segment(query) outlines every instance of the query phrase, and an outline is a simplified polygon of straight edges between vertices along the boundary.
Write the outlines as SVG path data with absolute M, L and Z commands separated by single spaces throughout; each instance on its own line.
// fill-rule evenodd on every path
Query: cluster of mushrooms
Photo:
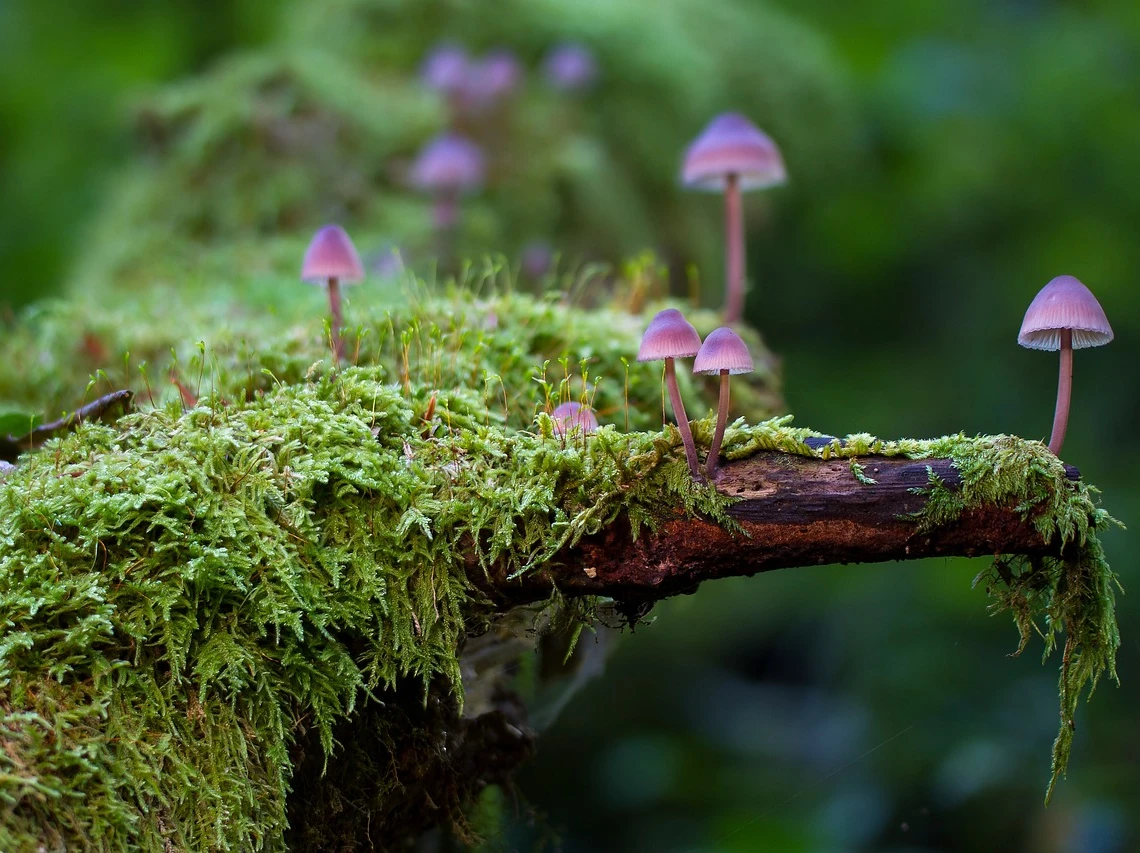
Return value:
M 713 119 L 686 152 L 681 180 L 687 187 L 724 192 L 726 216 L 726 274 L 725 323 L 739 323 L 743 313 L 745 256 L 741 191 L 775 186 L 787 180 L 781 153 L 771 139 L 742 115 L 728 112 Z M 1048 446 L 1053 454 L 1060 454 L 1066 433 L 1071 392 L 1073 349 L 1104 345 L 1114 337 L 1104 311 L 1090 290 L 1074 276 L 1063 275 L 1052 280 L 1037 294 L 1026 313 L 1017 342 L 1027 348 L 1060 351 L 1060 375 L 1053 427 Z M 726 414 L 727 373 L 722 373 L 722 390 L 717 429 L 710 451 L 708 474 L 713 477 Z M 695 455 L 687 424 L 679 423 L 693 473 L 697 477 Z M 674 380 L 671 386 L 673 406 L 680 422 L 685 420 Z M 693 369 L 697 372 L 712 372 L 703 370 L 699 354 Z M 718 329 L 709 340 L 727 330 Z
M 493 50 L 481 58 L 471 56 L 459 44 L 445 43 L 433 48 L 420 68 L 420 79 L 425 88 L 440 95 L 446 104 L 449 128 L 425 144 L 411 165 L 407 177 L 410 186 L 433 197 L 432 222 L 439 239 L 438 253 L 442 259 L 449 255 L 461 215 L 460 198 L 479 191 L 485 181 L 488 170 L 484 147 L 496 140 L 502 113 L 524 84 L 527 72 L 518 57 L 507 49 Z M 588 47 L 576 42 L 563 42 L 552 47 L 543 59 L 541 71 L 547 85 L 558 94 L 573 96 L 589 91 L 598 77 L 597 60 Z
M 685 152 L 681 181 L 688 187 L 725 193 L 726 267 L 725 325 L 712 332 L 704 342 L 677 308 L 659 312 L 644 331 L 637 361 L 665 360 L 665 382 L 693 478 L 702 479 L 696 448 L 676 380 L 675 359 L 695 357 L 693 372 L 721 376 L 716 425 L 704 471 L 715 482 L 728 412 L 730 375 L 753 371 L 753 362 L 746 345 L 730 326 L 739 322 L 743 314 L 745 254 L 741 191 L 775 186 L 787 178 L 781 154 L 770 138 L 739 113 L 725 113 L 714 118 Z M 1049 449 L 1059 456 L 1066 432 L 1071 391 L 1073 349 L 1104 345 L 1114 337 L 1103 309 L 1088 288 L 1075 277 L 1064 275 L 1051 280 L 1036 296 L 1027 311 L 1017 341 L 1024 347 L 1061 352 L 1057 401 Z M 330 299 L 332 349 L 337 362 L 343 355 L 340 285 L 358 282 L 364 278 L 364 268 L 348 234 L 338 224 L 322 227 L 311 240 L 302 264 L 302 280 L 325 285 Z M 441 218 L 451 219 L 460 187 L 476 186 L 483 176 L 481 156 L 475 147 L 454 137 L 443 137 L 430 144 L 412 170 L 416 185 L 439 192 Z M 599 427 L 595 412 L 587 405 L 569 401 L 556 407 L 551 414 L 557 435 L 564 436 L 575 430 L 588 435 Z
M 710 480 L 715 480 L 719 457 L 719 452 L 727 421 L 729 398 L 729 375 L 752 372 L 753 361 L 746 345 L 736 332 L 726 326 L 714 330 L 703 342 L 695 329 L 677 309 L 665 309 L 655 316 L 644 333 L 637 357 L 639 362 L 665 360 L 665 379 L 692 476 L 699 481 L 701 476 L 695 445 L 678 387 L 675 371 L 675 359 L 694 357 L 693 373 L 720 375 L 720 385 L 717 420 L 706 464 L 706 471 Z
M 751 355 L 742 339 L 729 327 L 718 328 L 703 342 L 695 329 L 676 308 L 660 311 L 653 319 L 643 336 L 637 358 L 641 362 L 664 360 L 666 382 L 685 448 L 687 460 L 694 479 L 701 477 L 695 446 L 676 380 L 674 360 L 695 356 L 694 373 L 720 374 L 721 380 L 717 421 L 706 467 L 709 478 L 715 477 L 719 451 L 727 420 L 729 397 L 728 375 L 753 371 Z M 329 295 L 331 319 L 330 334 L 334 358 L 339 362 L 343 355 L 341 285 L 356 283 L 364 279 L 364 268 L 358 253 L 347 232 L 339 225 L 331 224 L 318 229 L 302 258 L 301 281 L 325 286 Z M 598 419 L 591 407 L 577 402 L 566 402 L 556 406 L 551 415 L 556 433 L 562 437 L 575 430 L 585 435 L 598 429 Z

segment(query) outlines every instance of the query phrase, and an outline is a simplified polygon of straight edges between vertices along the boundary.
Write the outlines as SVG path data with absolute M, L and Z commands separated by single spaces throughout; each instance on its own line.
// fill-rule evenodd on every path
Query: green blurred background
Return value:
M 152 275 L 209 277 L 216 245 L 268 245 L 279 234 L 304 235 L 327 218 L 343 218 L 376 254 L 398 245 L 413 268 L 430 269 L 430 206 L 400 181 L 414 150 L 447 122 L 444 105 L 415 82 L 424 55 L 444 39 L 478 53 L 516 50 L 528 79 L 507 111 L 472 121 L 500 169 L 469 207 L 460 245 L 471 253 L 549 245 L 572 262 L 615 261 L 648 247 L 669 263 L 677 293 L 685 293 L 686 266 L 699 264 L 709 305 L 718 301 L 720 208 L 715 197 L 681 192 L 675 179 L 683 146 L 717 110 L 743 109 L 784 147 L 790 184 L 748 201 L 752 289 L 747 314 L 783 359 L 788 406 L 802 426 L 922 437 L 960 431 L 1045 436 L 1052 420 L 1056 359 L 1015 346 L 1023 308 L 1051 276 L 1075 273 L 1099 295 L 1117 334 L 1110 347 L 1077 354 L 1073 417 L 1064 456 L 1103 490 L 1105 506 L 1133 530 L 1140 528 L 1137 372 L 1140 187 L 1140 7 L 1133 0 L 980 2 L 672 0 L 481 2 L 338 0 L 330 3 L 0 0 L 0 297 L 9 318 L 45 295 L 144 287 Z M 1010 659 L 1017 635 L 1006 617 L 988 618 L 984 593 L 969 587 L 982 562 L 944 560 L 892 565 L 803 569 L 720 583 L 656 608 L 654 621 L 619 639 L 604 676 L 582 689 L 540 741 L 540 754 L 507 795 L 503 849 L 628 850 L 1132 851 L 1140 848 L 1140 650 L 1135 594 L 1119 598 L 1121 687 L 1105 683 L 1081 713 L 1070 773 L 1047 810 L 1041 803 L 1056 724 L 1056 660 Z M 556 93 L 538 77 L 542 55 L 561 39 L 579 40 L 597 54 L 599 79 L 583 93 Z M 1104 543 L 1126 589 L 1132 589 L 1137 548 L 1131 533 L 1112 531 Z M 299 114 L 332 133 L 269 138 L 248 129 Z M 330 149 L 351 159 L 350 171 L 311 158 Z

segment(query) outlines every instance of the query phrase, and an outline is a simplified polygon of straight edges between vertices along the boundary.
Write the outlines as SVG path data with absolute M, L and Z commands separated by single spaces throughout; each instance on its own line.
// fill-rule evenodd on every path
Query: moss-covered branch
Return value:
M 1054 781 L 1067 764 L 1077 702 L 1115 662 L 1114 577 L 1096 539 L 1111 520 L 1087 487 L 1039 442 L 1001 436 L 885 441 L 859 434 L 840 441 L 765 415 L 779 383 L 771 369 L 733 390 L 747 416 L 727 429 L 719 490 L 692 482 L 675 427 L 660 428 L 660 375 L 631 360 L 644 319 L 616 310 L 578 310 L 557 299 L 453 292 L 408 308 L 361 297 L 354 303 L 350 366 L 333 369 L 326 336 L 304 290 L 274 311 L 234 311 L 219 299 L 192 300 L 135 314 L 88 305 L 45 306 L 9 334 L 0 390 L 18 410 L 53 414 L 74 404 L 90 381 L 133 390 L 140 409 L 110 424 L 64 417 L 57 437 L 23 454 L 0 488 L 0 850 L 47 849 L 326 849 L 319 828 L 342 827 L 336 843 L 382 838 L 389 847 L 433 824 L 461 820 L 464 804 L 530 753 L 525 712 L 512 684 L 470 682 L 467 653 L 488 638 L 513 649 L 553 621 L 583 626 L 602 595 L 637 607 L 713 577 L 791 565 L 951 553 L 1003 553 L 979 578 L 997 607 L 1012 611 L 1024 642 L 1040 632 L 1047 654 L 1061 644 L 1061 726 L 1054 754 Z M 590 437 L 557 435 L 548 412 L 567 398 L 593 403 L 606 425 Z M 705 387 L 690 375 L 684 390 L 695 411 L 710 411 Z M 692 423 L 698 447 L 708 452 L 712 415 Z
M 725 466 L 718 477 L 717 490 L 737 500 L 726 509 L 732 524 L 726 525 L 678 512 L 662 519 L 654 531 L 635 538 L 628 526 L 614 525 L 555 556 L 546 569 L 510 581 L 501 574 L 483 588 L 512 603 L 548 598 L 552 584 L 566 596 L 604 596 L 628 602 L 650 602 L 693 591 L 704 581 L 792 567 L 839 563 L 864 563 L 941 556 L 1013 555 L 1062 557 L 1063 539 L 1042 533 L 1033 516 L 1005 504 L 979 504 L 952 518 L 926 519 L 923 514 L 930 498 L 932 481 L 957 491 L 961 481 L 952 459 L 865 458 L 862 465 L 852 460 L 828 460 L 769 451 Z M 1080 479 L 1076 469 L 1066 465 L 1066 477 Z M 472 576 L 479 584 L 481 571 Z
M 428 817 L 415 768 L 431 767 L 436 789 L 460 792 L 459 779 L 498 779 L 496 766 L 472 770 L 470 755 L 440 751 L 440 738 L 400 734 L 398 692 L 453 690 L 437 718 L 439 732 L 455 731 L 464 684 L 460 659 L 467 638 L 499 625 L 507 608 L 484 595 L 485 578 L 501 577 L 560 601 L 551 579 L 564 577 L 567 592 L 627 593 L 603 586 L 573 589 L 601 563 L 607 541 L 626 543 L 625 562 L 668 577 L 676 592 L 696 582 L 660 544 L 681 516 L 702 529 L 705 542 L 745 544 L 754 531 L 755 560 L 763 561 L 764 538 L 822 525 L 838 542 L 847 523 L 873 537 L 903 530 L 920 549 L 950 548 L 954 530 L 989 519 L 992 540 L 960 547 L 1010 551 L 985 578 L 991 595 L 1015 614 L 1025 638 L 1038 624 L 1049 650 L 1065 632 L 1061 685 L 1063 727 L 1055 755 L 1055 775 L 1065 769 L 1076 703 L 1084 688 L 1112 667 L 1117 643 L 1110 572 L 1095 537 L 1109 517 L 1041 444 L 1003 436 L 886 442 L 858 434 L 832 443 L 783 419 L 729 427 L 722 492 L 692 482 L 675 431 L 626 433 L 608 425 L 591 436 L 558 437 L 544 411 L 525 430 L 505 430 L 494 421 L 482 395 L 385 382 L 381 366 L 323 372 L 236 404 L 211 394 L 187 412 L 176 400 L 107 425 L 88 423 L 22 459 L 0 488 L 0 722 L 7 748 L 0 755 L 0 849 L 21 849 L 25 839 L 47 837 L 59 848 L 84 848 L 101 832 L 107 849 L 248 849 L 257 837 L 278 848 L 291 826 L 316 824 L 295 799 L 299 755 L 403 770 L 377 775 L 357 805 L 375 833 L 394 840 L 432 821 L 453 819 L 464 794 Z M 850 508 L 800 517 L 819 521 L 780 527 L 752 511 L 811 471 L 851 495 L 894 495 L 880 508 L 881 530 Z M 819 552 L 788 550 L 781 564 L 843 558 L 819 542 Z M 375 750 L 359 755 L 358 725 L 373 729 Z M 708 447 L 712 418 L 692 423 L 699 447 Z M 305 782 L 306 802 L 340 802 Z M 534 626 L 534 611 L 524 611 L 516 626 L 524 634 Z M 431 396 L 436 400 L 431 428 L 422 417 Z

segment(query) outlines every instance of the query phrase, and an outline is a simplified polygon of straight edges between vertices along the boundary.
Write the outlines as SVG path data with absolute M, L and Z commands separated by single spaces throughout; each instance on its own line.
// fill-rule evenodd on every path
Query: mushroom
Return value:
M 720 382 L 717 421 L 706 464 L 709 479 L 714 481 L 719 462 L 719 453 L 726 426 L 730 398 L 729 375 L 752 372 L 755 367 L 745 342 L 730 327 L 720 327 L 708 335 L 697 354 L 693 366 L 694 373 L 713 374 L 720 373 Z
M 550 244 L 541 240 L 536 240 L 528 243 L 522 247 L 521 253 L 520 270 L 527 278 L 537 281 L 554 269 L 556 257 L 554 250 Z
M 724 113 L 714 118 L 686 151 L 681 179 L 686 187 L 724 193 L 726 216 L 726 289 L 725 322 L 731 324 L 738 322 L 743 314 L 745 263 L 744 238 L 741 191 L 760 189 L 783 183 L 787 179 L 782 157 L 775 143 L 745 117 L 737 113 Z
M 522 83 L 524 75 L 523 67 L 513 53 L 505 49 L 500 49 L 491 52 L 476 63 L 469 86 L 471 98 L 477 107 L 486 107 L 516 91 Z
M 561 437 L 575 430 L 580 430 L 583 435 L 590 435 L 598 429 L 599 423 L 594 411 L 590 406 L 581 404 L 577 402 L 567 402 L 556 406 L 551 415 L 553 421 L 555 433 Z
M 341 281 L 347 284 L 361 281 L 365 275 L 361 260 L 349 236 L 341 226 L 333 224 L 324 226 L 316 232 L 305 252 L 301 273 L 302 281 L 319 284 L 326 283 L 330 302 L 332 343 L 335 358 L 339 363 L 342 353 L 340 330 L 343 324 L 340 288 Z
M 484 157 L 480 147 L 460 135 L 445 133 L 436 137 L 423 148 L 412 165 L 410 175 L 411 184 L 416 188 L 435 195 L 435 204 L 433 214 L 435 227 L 442 235 L 454 229 L 458 219 L 458 199 L 461 194 L 477 190 L 482 184 L 485 172 Z M 441 254 L 447 255 L 447 238 L 443 237 Z
M 672 406 L 684 444 L 687 461 L 694 479 L 701 479 L 694 442 L 678 387 L 673 359 L 696 355 L 701 345 L 700 336 L 678 309 L 666 309 L 655 315 L 643 335 L 637 357 L 638 362 L 665 360 L 665 378 Z
M 456 96 L 465 86 L 471 74 L 471 62 L 463 47 L 455 43 L 445 42 L 439 44 L 428 53 L 420 68 L 420 78 L 427 88 L 440 92 L 450 98 Z
M 1038 292 L 1027 310 L 1018 337 L 1018 343 L 1026 348 L 1054 351 L 1060 350 L 1060 368 L 1057 400 L 1052 431 L 1048 446 L 1053 455 L 1059 455 L 1065 437 L 1070 404 L 1072 376 L 1072 349 L 1100 346 L 1110 342 L 1114 335 L 1103 309 L 1093 294 L 1083 283 L 1073 276 L 1063 275 L 1053 279 Z
M 580 92 L 592 86 L 598 75 L 597 61 L 592 51 L 583 44 L 575 42 L 564 42 L 553 47 L 543 60 L 543 71 L 548 82 L 554 89 L 566 92 Z

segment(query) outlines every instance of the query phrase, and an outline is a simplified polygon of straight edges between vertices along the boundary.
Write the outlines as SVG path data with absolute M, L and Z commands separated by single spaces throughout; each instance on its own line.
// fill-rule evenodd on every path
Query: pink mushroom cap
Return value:
M 485 167 L 483 153 L 477 145 L 463 137 L 454 134 L 446 133 L 436 137 L 423 148 L 412 165 L 410 177 L 412 185 L 421 190 L 465 192 L 477 189 L 483 182 Z
M 437 46 L 428 54 L 420 68 L 420 77 L 428 88 L 445 93 L 457 93 L 466 86 L 472 73 L 472 64 L 466 52 L 461 46 L 451 43 L 444 43 Z
M 1018 343 L 1026 348 L 1058 351 L 1061 347 L 1061 331 L 1068 328 L 1072 333 L 1072 345 L 1073 349 L 1100 346 L 1113 340 L 1114 335 L 1103 309 L 1093 294 L 1083 283 L 1073 276 L 1063 275 L 1053 279 L 1038 292 L 1026 312 L 1018 337 Z
M 513 53 L 504 49 L 491 52 L 475 65 L 471 87 L 471 93 L 476 100 L 486 102 L 508 95 L 519 87 L 524 77 L 523 67 Z
M 724 191 L 728 175 L 737 175 L 741 190 L 761 189 L 786 182 L 786 172 L 781 154 L 774 142 L 745 117 L 738 113 L 725 113 L 715 117 L 690 146 L 685 155 L 682 172 L 682 182 L 687 187 L 712 191 Z
M 585 435 L 591 434 L 598 429 L 599 423 L 592 408 L 576 402 L 565 402 L 555 408 L 551 415 L 556 433 L 561 436 L 578 429 Z
M 576 42 L 564 42 L 552 48 L 543 61 L 543 67 L 546 78 L 554 88 L 565 91 L 579 91 L 589 87 L 594 83 L 598 75 L 597 61 L 592 51 L 584 45 Z
M 694 359 L 693 373 L 715 374 L 726 370 L 729 374 L 751 373 L 754 369 L 753 361 L 747 346 L 735 331 L 727 327 L 720 327 L 708 335 Z
M 345 283 L 354 283 L 362 280 L 365 275 L 363 264 L 347 232 L 340 225 L 330 224 L 319 229 L 310 242 L 304 256 L 301 272 L 301 281 L 322 284 L 328 279 L 335 278 Z
M 687 321 L 679 310 L 671 308 L 662 311 L 655 315 L 643 335 L 637 357 L 638 362 L 695 356 L 701 347 L 701 339 L 694 327 Z

